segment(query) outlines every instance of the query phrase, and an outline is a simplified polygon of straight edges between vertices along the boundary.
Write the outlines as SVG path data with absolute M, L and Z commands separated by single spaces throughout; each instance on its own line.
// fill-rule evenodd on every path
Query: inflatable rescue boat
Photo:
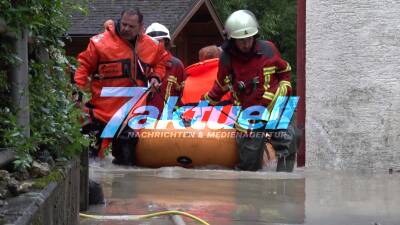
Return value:
M 139 166 L 151 167 L 155 168 L 165 166 L 173 166 L 194 167 L 211 165 L 215 165 L 232 168 L 238 161 L 235 139 L 235 131 L 233 128 L 229 129 L 211 129 L 209 125 L 208 118 L 212 112 L 209 112 L 204 114 L 202 121 L 208 124 L 202 129 L 196 129 L 192 127 L 187 127 L 184 129 L 176 129 L 171 121 L 167 121 L 166 129 L 143 129 L 139 131 L 139 140 L 136 149 L 136 164 Z M 201 98 L 201 96 L 211 89 L 217 76 L 219 59 L 216 58 L 203 61 L 192 65 L 186 68 L 187 77 L 183 91 L 182 102 L 185 105 L 197 105 Z M 223 107 L 224 112 L 229 112 L 231 106 L 229 105 Z M 218 121 L 228 119 L 222 113 Z M 226 94 L 221 101 L 227 100 L 231 97 Z

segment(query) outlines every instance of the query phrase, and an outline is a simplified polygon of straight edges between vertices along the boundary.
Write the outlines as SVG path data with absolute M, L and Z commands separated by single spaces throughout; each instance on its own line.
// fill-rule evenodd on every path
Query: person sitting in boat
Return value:
M 211 46 L 207 46 L 200 49 L 198 54 L 199 60 L 200 62 L 208 59 L 219 58 L 222 52 L 222 49 L 219 47 L 215 45 L 209 45 Z

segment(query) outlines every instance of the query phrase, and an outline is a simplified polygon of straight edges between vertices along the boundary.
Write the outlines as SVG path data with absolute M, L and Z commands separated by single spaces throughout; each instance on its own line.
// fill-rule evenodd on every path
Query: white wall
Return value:
M 306 163 L 306 167 L 319 168 L 348 169 L 400 169 L 400 0 L 308 0 L 306 11 Z

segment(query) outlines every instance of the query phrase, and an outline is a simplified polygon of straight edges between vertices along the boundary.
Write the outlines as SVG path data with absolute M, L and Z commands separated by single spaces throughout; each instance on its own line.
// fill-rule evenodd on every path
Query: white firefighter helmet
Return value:
M 255 16 L 251 11 L 247 10 L 239 10 L 234 12 L 230 15 L 226 21 L 225 26 L 225 30 L 227 34 L 227 38 L 230 39 L 232 38 L 237 39 L 241 39 L 253 36 L 257 34 L 258 32 L 258 24 L 257 20 Z
M 157 40 L 161 40 L 165 38 L 171 40 L 169 30 L 163 25 L 159 23 L 155 22 L 156 23 L 152 23 L 146 30 L 145 33 L 150 36 L 156 39 Z

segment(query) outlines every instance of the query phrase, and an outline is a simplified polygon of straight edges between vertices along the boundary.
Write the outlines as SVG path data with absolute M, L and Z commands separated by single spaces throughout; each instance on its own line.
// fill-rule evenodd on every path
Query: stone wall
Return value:
M 342 0 L 332 1 L 324 0 L 307 1 L 306 12 L 306 160 L 306 167 L 338 169 L 370 169 L 377 170 L 400 169 L 400 29 L 400 5 L 397 1 L 385 0 L 352 1 Z
M 50 182 L 45 189 L 27 193 L 11 199 L 7 199 L 8 203 L 5 210 L 1 212 L 7 223 L 5 224 L 26 225 L 78 225 L 79 223 L 79 201 L 80 179 L 80 173 L 79 160 L 74 160 L 61 168 L 64 179 L 58 182 Z

